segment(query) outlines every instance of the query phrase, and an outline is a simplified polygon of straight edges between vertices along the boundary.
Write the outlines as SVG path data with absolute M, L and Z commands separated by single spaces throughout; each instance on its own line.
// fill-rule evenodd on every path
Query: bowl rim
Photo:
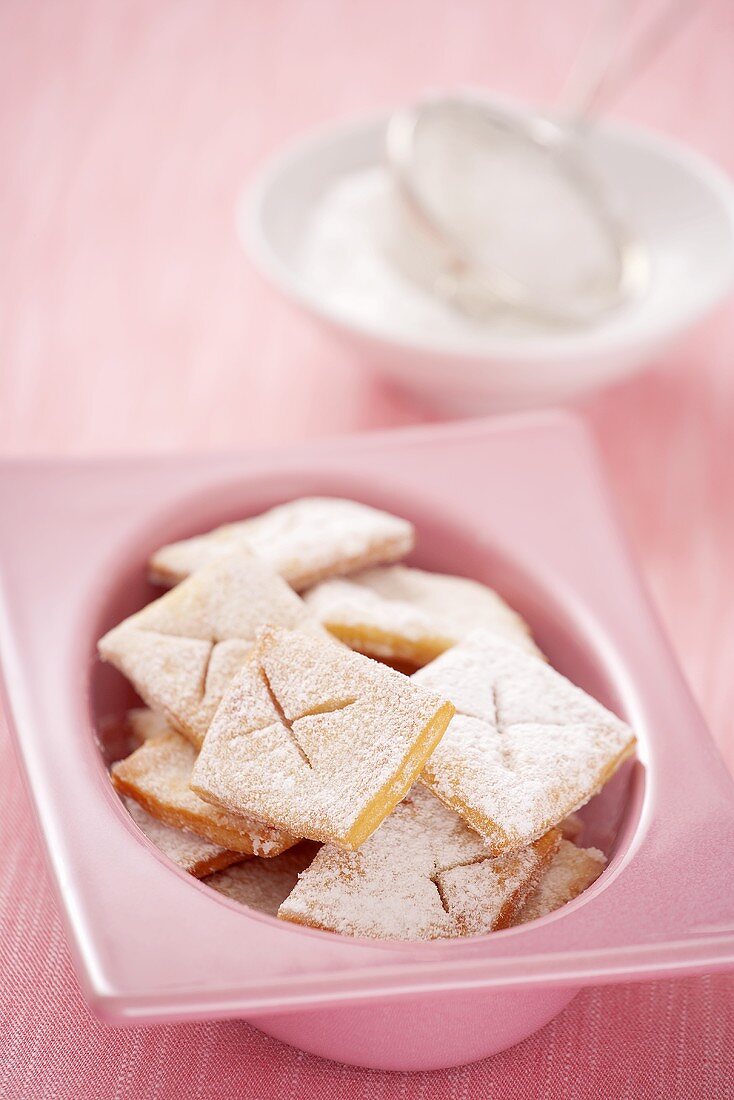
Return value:
M 647 332 L 631 334 L 622 326 L 609 331 L 604 327 L 567 331 L 549 328 L 517 336 L 488 333 L 483 344 L 425 335 L 418 329 L 411 338 L 400 332 L 388 332 L 377 323 L 345 314 L 311 290 L 273 246 L 266 228 L 264 212 L 272 190 L 292 168 L 319 151 L 351 141 L 377 142 L 390 114 L 383 112 L 336 124 L 321 125 L 286 143 L 284 147 L 263 162 L 251 181 L 243 187 L 236 201 L 234 216 L 237 237 L 253 265 L 286 298 L 344 334 L 387 348 L 439 357 L 452 357 L 476 364 L 499 358 L 510 361 L 541 363 L 556 359 L 583 360 L 594 354 L 609 354 L 634 347 L 643 351 L 674 339 L 717 307 L 734 288 L 734 181 L 710 158 L 682 142 L 642 126 L 618 120 L 597 122 L 597 131 L 629 146 L 647 149 L 703 184 L 730 225 L 728 264 L 709 297 L 674 312 L 650 325 Z M 496 106 L 517 111 L 531 109 L 518 100 L 485 93 L 485 99 Z

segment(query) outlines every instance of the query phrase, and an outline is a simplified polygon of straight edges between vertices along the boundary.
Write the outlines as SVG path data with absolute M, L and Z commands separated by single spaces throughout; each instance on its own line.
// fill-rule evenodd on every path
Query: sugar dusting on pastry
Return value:
M 445 694 L 455 705 L 457 714 L 425 767 L 422 779 L 435 793 L 486 838 L 493 851 L 499 852 L 530 843 L 597 793 L 619 765 L 634 750 L 635 738 L 631 729 L 608 710 L 539 659 L 485 631 L 478 631 L 412 676 L 413 681 Z
M 200 745 L 227 686 L 247 658 L 259 629 L 270 623 L 326 635 L 293 590 L 254 555 L 243 553 L 218 559 L 111 630 L 98 643 L 100 655 L 126 675 L 149 706 L 163 715 L 196 745 Z
M 150 558 L 149 573 L 154 582 L 167 585 L 176 584 L 194 571 L 231 552 L 252 552 L 297 590 L 301 590 L 327 577 L 346 574 L 370 565 L 396 561 L 410 552 L 414 544 L 414 529 L 408 521 L 351 500 L 313 497 L 295 500 L 252 518 L 220 527 L 208 533 L 162 547 Z
M 291 631 L 272 628 L 262 632 L 256 651 L 232 684 L 210 727 L 192 776 L 192 786 L 203 797 L 238 813 L 248 813 L 299 836 L 354 847 L 372 833 L 406 792 L 448 724 L 454 709 L 440 696 L 419 687 L 398 672 L 324 640 Z
M 416 940 L 482 934 L 509 925 L 557 848 L 559 834 L 552 833 L 534 846 L 497 858 L 489 858 L 481 838 L 425 789 L 418 786 L 400 803 L 378 831 L 353 853 L 330 846 L 323 847 L 278 912 L 282 919 L 348 935 L 403 940 Z
M 348 578 L 327 580 L 307 592 L 304 598 L 318 619 L 334 634 L 353 648 L 373 657 L 402 660 L 420 667 L 460 641 L 475 628 L 484 627 L 539 655 L 526 623 L 490 588 L 468 578 L 432 573 L 399 565 L 363 571 Z

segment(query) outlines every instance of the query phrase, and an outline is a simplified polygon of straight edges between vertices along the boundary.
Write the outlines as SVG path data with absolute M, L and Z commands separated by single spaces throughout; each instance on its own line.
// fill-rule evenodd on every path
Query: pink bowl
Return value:
M 722 857 L 734 845 L 734 789 L 662 637 L 604 496 L 595 459 L 581 428 L 566 415 L 548 414 L 324 442 L 310 447 L 223 457 L 8 464 L 0 468 L 0 498 L 5 530 L 0 555 L 0 653 L 18 744 L 42 827 L 81 981 L 92 1009 L 113 1024 L 134 1024 L 237 1016 L 302 1049 L 357 1065 L 386 1069 L 433 1069 L 481 1058 L 519 1041 L 555 1015 L 586 984 L 719 969 L 734 964 L 734 882 L 721 880 Z M 417 563 L 490 581 L 527 617 L 554 664 L 630 721 L 639 733 L 640 753 L 585 810 L 585 842 L 604 848 L 610 858 L 606 873 L 582 897 L 544 920 L 486 937 L 412 945 L 342 938 L 282 923 L 229 901 L 179 871 L 139 833 L 109 785 L 103 759 L 116 751 L 94 739 L 102 718 L 130 702 L 130 689 L 116 672 L 97 663 L 93 647 L 101 631 L 153 595 L 143 576 L 147 554 L 160 543 L 293 497 L 315 493 L 350 496 L 407 515 L 419 528 Z

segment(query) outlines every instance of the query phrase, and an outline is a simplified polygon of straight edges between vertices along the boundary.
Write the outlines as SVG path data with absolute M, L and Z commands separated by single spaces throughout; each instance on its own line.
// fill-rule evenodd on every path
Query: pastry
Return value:
M 414 546 L 412 524 L 364 505 L 334 498 L 311 498 L 288 503 L 254 518 L 161 548 L 150 560 L 151 579 L 173 588 L 107 633 L 99 642 L 99 654 L 127 676 L 145 704 L 104 723 L 100 730 L 114 785 L 142 833 L 175 863 L 229 899 L 283 920 L 347 935 L 408 941 L 482 935 L 541 917 L 568 903 L 597 878 L 606 863 L 601 851 L 577 846 L 584 824 L 575 812 L 596 794 L 636 746 L 631 728 L 547 665 L 522 619 L 491 589 L 475 581 L 392 564 Z
M 152 555 L 149 565 L 149 574 L 152 582 L 169 586 L 177 583 L 196 570 L 225 554 L 241 550 L 254 552 L 296 590 L 301 590 L 327 577 L 344 574 L 375 564 L 396 561 L 410 552 L 414 543 L 414 530 L 410 522 L 351 500 L 314 497 L 292 501 L 250 519 L 225 525 L 207 533 L 165 546 Z
M 124 797 L 123 802 L 135 823 L 149 840 L 165 855 L 185 871 L 197 878 L 202 878 L 240 862 L 245 858 L 241 853 L 230 851 L 187 830 L 168 826 L 149 814 L 139 804 L 129 797 Z
M 247 855 L 274 856 L 296 843 L 297 838 L 249 817 L 227 812 L 200 799 L 190 788 L 190 779 L 196 756 L 195 748 L 182 736 L 173 731 L 168 734 L 145 742 L 128 757 L 114 764 L 111 769 L 112 782 L 118 791 L 139 803 L 149 814 L 173 828 L 186 829 L 224 848 Z
M 218 559 L 111 630 L 99 642 L 99 653 L 128 677 L 143 700 L 195 744 L 200 745 L 227 685 L 243 664 L 258 630 L 267 622 L 327 634 L 312 619 L 304 603 L 286 583 L 254 555 L 243 553 Z
M 583 849 L 564 839 L 536 887 L 514 920 L 514 924 L 523 924 L 551 913 L 579 895 L 597 879 L 606 865 L 606 857 L 596 848 Z
M 210 876 L 206 884 L 234 901 L 276 917 L 280 905 L 290 893 L 298 881 L 299 874 L 309 866 L 319 849 L 319 845 L 311 841 L 302 841 L 291 849 L 271 859 L 250 859 L 226 870 Z
M 298 836 L 356 848 L 373 832 L 405 794 L 449 724 L 454 708 L 439 695 L 425 691 L 402 674 L 324 639 L 279 628 L 264 629 L 254 653 L 233 682 L 213 720 L 193 772 L 192 787 L 201 797 L 238 813 L 247 813 Z
M 404 940 L 420 940 L 484 934 L 510 925 L 558 847 L 559 834 L 554 830 L 529 847 L 494 859 L 489 856 L 481 838 L 428 791 L 417 785 L 376 832 L 355 852 L 346 852 L 330 845 L 322 848 L 277 913 L 280 919 L 352 936 Z
M 423 769 L 423 782 L 483 836 L 494 854 L 528 845 L 594 796 L 635 748 L 635 735 L 627 725 L 543 661 L 482 629 L 414 674 L 411 681 L 451 699 L 457 710 L 446 734 Z
M 485 627 L 539 656 L 527 625 L 491 588 L 467 578 L 428 572 L 399 565 L 367 570 L 345 579 L 330 579 L 312 588 L 304 597 L 307 605 L 328 630 L 351 648 L 372 657 L 400 662 L 414 669 L 424 665 L 461 640 L 475 628 Z

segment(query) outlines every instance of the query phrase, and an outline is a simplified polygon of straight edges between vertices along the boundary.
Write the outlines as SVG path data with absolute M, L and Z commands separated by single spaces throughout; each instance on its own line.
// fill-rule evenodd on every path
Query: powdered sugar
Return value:
M 235 811 L 248 813 L 303 837 L 355 847 L 372 832 L 406 792 L 448 724 L 453 708 L 437 695 L 425 691 L 399 673 L 325 640 L 281 629 L 268 629 L 262 634 L 256 651 L 232 684 L 210 728 L 193 773 L 192 786 L 203 797 Z
M 223 555 L 241 550 L 254 552 L 298 591 L 326 577 L 350 572 L 368 565 L 398 560 L 413 549 L 414 529 L 409 522 L 353 501 L 334 498 L 303 498 L 275 508 L 259 516 L 218 528 L 206 534 L 163 547 L 151 557 L 149 574 L 155 582 L 168 585 L 177 583 L 191 573 Z
M 491 589 L 467 578 L 431 573 L 398 565 L 367 570 L 346 579 L 330 579 L 310 590 L 304 598 L 318 619 L 333 633 L 352 648 L 371 656 L 401 660 L 420 667 L 465 637 L 473 628 L 484 627 L 537 654 L 527 624 Z
M 446 734 L 427 763 L 422 779 L 434 792 L 486 838 L 490 849 L 496 853 L 527 845 L 593 796 L 634 748 L 635 736 L 627 725 L 539 659 L 485 631 L 478 631 L 414 675 L 412 680 L 431 690 L 444 692 L 458 710 Z
M 486 933 L 510 923 L 557 847 L 558 834 L 553 833 L 528 849 L 491 860 L 481 838 L 426 790 L 416 786 L 379 829 L 356 852 L 346 852 L 331 846 L 323 847 L 284 903 L 277 914 L 284 919 L 348 935 L 405 940 L 427 939 Z

